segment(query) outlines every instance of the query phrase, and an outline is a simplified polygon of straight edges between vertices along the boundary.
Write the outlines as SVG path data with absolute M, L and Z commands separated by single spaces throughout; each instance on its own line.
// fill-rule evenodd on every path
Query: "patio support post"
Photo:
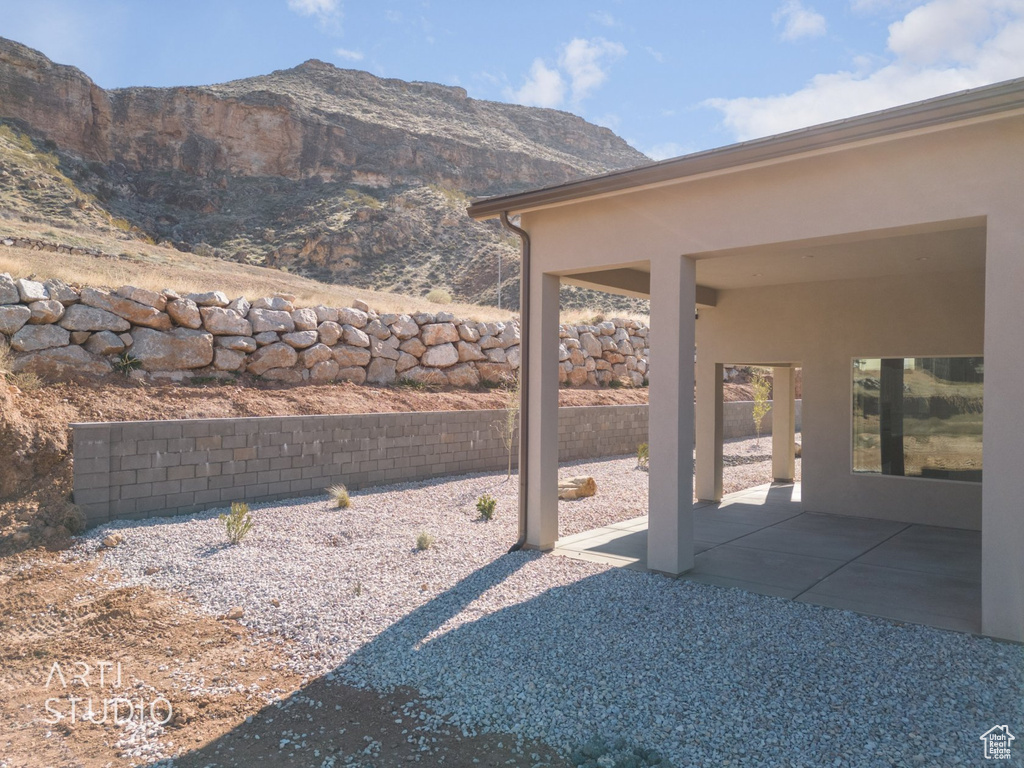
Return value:
M 694 357 L 696 289 L 694 261 L 687 257 L 651 258 L 651 355 L 654 366 L 649 395 L 650 426 L 648 565 L 651 570 L 676 575 L 693 568 L 693 525 Z
M 989 214 L 987 221 L 984 344 L 984 381 L 982 522 L 982 633 L 1024 643 L 1024 473 L 1021 468 L 1024 445 L 1024 354 L 1024 306 L 1019 298 L 1024 294 L 1024 229 L 1018 212 L 1010 210 L 999 216 Z
M 536 270 L 531 277 L 531 296 L 528 352 L 529 356 L 529 412 L 522 417 L 528 418 L 528 440 L 527 537 L 525 546 L 532 549 L 551 550 L 558 539 L 557 481 L 558 477 L 558 411 L 559 277 Z
M 696 426 L 695 483 L 696 495 L 699 500 L 717 502 L 721 501 L 723 493 L 723 364 L 711 362 L 709 351 L 698 350 L 696 368 Z
M 795 367 L 773 367 L 772 443 L 772 455 L 773 479 L 777 482 L 792 482 L 795 477 Z

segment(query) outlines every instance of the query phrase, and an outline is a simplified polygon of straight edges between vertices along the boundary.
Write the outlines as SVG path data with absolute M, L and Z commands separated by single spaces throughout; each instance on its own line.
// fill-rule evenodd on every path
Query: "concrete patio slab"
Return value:
M 701 503 L 694 511 L 695 567 L 678 578 L 776 596 L 908 622 L 967 632 L 980 632 L 981 536 L 975 531 L 907 524 L 869 518 L 826 515 L 801 510 L 799 486 L 779 484 L 754 488 L 726 497 L 720 505 Z M 558 555 L 646 571 L 647 517 L 639 517 L 562 539 L 554 551 Z

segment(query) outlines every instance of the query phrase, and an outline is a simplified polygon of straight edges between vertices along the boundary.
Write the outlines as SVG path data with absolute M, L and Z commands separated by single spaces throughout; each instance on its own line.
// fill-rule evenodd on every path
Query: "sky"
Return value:
M 563 109 L 608 127 L 651 158 L 660 159 L 752 139 L 1013 78 L 1024 76 L 1024 0 L 675 0 L 666 3 L 641 0 L 521 0 L 517 3 L 393 0 L 0 0 L 0 34 L 40 50 L 54 61 L 79 67 L 103 88 L 210 84 L 289 68 L 312 58 L 386 77 L 459 85 L 475 98 Z

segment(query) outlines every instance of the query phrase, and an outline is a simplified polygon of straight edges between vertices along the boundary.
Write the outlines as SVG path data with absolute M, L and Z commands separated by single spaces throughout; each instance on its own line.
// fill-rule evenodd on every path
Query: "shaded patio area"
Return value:
M 728 495 L 720 502 L 694 505 L 694 568 L 678 578 L 724 586 L 897 620 L 972 633 L 981 633 L 981 534 L 975 531 L 803 512 L 799 484 L 771 484 Z M 644 516 L 560 539 L 554 552 L 559 555 L 646 571 L 648 520 Z

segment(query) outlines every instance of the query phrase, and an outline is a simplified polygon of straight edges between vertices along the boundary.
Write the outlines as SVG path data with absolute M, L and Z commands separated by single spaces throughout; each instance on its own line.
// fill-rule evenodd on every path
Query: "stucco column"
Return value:
M 695 288 L 695 262 L 685 257 L 664 257 L 651 260 L 651 353 L 654 370 L 650 385 L 649 399 L 650 425 L 648 568 L 673 575 L 693 568 L 693 502 L 694 390 Z
M 531 278 L 531 305 L 529 351 L 529 377 L 528 448 L 527 531 L 526 546 L 535 549 L 548 550 L 553 548 L 558 538 L 557 478 L 558 474 L 558 404 L 559 276 L 540 273 L 539 269 Z
M 1021 470 L 1024 451 L 1024 308 L 1020 300 L 1024 292 L 1024 227 L 1018 215 L 988 216 L 987 227 L 985 292 L 982 526 L 982 631 L 987 635 L 1024 642 L 1024 474 Z
M 795 369 L 791 367 L 774 367 L 773 372 L 772 439 L 772 453 L 773 479 L 778 482 L 793 482 L 795 474 Z
M 712 351 L 698 349 L 696 368 L 696 415 L 695 490 L 697 498 L 702 501 L 720 501 L 723 494 L 723 364 L 713 362 Z

